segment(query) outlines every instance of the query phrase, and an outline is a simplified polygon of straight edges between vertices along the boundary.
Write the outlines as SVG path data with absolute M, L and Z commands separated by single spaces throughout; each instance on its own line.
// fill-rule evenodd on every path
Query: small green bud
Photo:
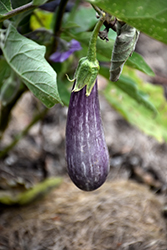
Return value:
M 93 61 L 89 61 L 86 57 L 80 59 L 78 67 L 75 73 L 74 79 L 76 79 L 76 83 L 74 88 L 73 91 L 76 92 L 80 90 L 86 85 L 87 85 L 86 90 L 86 96 L 89 96 L 94 85 L 98 74 L 99 68 L 99 64 L 97 60 Z

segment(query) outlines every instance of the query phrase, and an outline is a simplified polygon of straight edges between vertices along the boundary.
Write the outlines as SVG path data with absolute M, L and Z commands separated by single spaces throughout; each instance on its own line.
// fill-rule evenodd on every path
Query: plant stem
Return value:
M 54 38 L 52 52 L 57 50 L 58 43 L 58 39 L 56 38 L 60 37 L 61 31 L 61 27 L 62 23 L 63 15 L 65 11 L 66 3 L 67 5 L 68 0 L 61 0 L 60 4 L 59 5 L 57 14 L 55 22 L 54 30 L 54 34 L 55 40 Z
M 102 13 L 102 16 L 97 23 L 92 33 L 89 43 L 88 51 L 87 56 L 88 60 L 94 62 L 96 59 L 96 43 L 98 35 L 98 34 L 103 23 L 105 19 L 105 13 Z
M 9 12 L 5 14 L 1 17 L 0 18 L 0 22 L 1 22 L 12 17 L 28 10 L 30 10 L 37 7 L 38 6 L 36 6 L 31 3 L 27 3 L 29 4 L 24 5 L 12 10 Z
M 33 125 L 40 120 L 42 119 L 40 118 L 43 118 L 48 111 L 48 110 L 46 107 L 45 109 L 34 117 L 30 123 L 31 124 L 28 124 L 22 132 L 16 136 L 14 140 L 13 140 L 11 144 L 10 144 L 6 147 L 0 152 L 0 158 L 4 157 L 19 141 L 21 139 L 25 136 Z
M 102 11 L 96 6 L 92 4 L 91 4 L 95 11 L 100 15 L 102 14 Z

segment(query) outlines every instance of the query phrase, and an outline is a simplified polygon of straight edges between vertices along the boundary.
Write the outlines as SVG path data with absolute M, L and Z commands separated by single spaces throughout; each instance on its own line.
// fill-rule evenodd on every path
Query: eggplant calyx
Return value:
M 73 92 L 77 92 L 80 91 L 86 84 L 86 96 L 89 96 L 94 85 L 96 80 L 99 69 L 99 65 L 98 60 L 93 61 L 93 62 L 88 60 L 87 57 L 83 57 L 85 58 L 81 58 L 81 61 L 80 59 L 78 67 L 75 73 L 74 79 L 76 79 L 76 82 L 74 87 Z

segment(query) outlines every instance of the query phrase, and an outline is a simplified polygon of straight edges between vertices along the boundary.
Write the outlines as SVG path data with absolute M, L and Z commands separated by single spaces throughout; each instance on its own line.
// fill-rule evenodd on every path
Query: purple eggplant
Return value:
M 107 146 L 105 141 L 100 112 L 97 84 L 97 80 L 89 96 L 86 96 L 86 86 L 78 92 L 72 92 L 71 95 L 67 118 L 66 131 L 66 156 L 68 173 L 71 179 L 77 187 L 83 190 L 87 191 L 91 191 L 96 189 L 100 187 L 105 181 L 109 171 L 109 158 Z

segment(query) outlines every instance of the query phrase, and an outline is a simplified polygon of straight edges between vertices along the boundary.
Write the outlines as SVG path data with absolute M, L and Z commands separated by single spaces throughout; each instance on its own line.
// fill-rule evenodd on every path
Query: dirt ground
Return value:
M 11 193 L 25 191 L 41 181 L 46 177 L 59 176 L 64 177 L 61 185 L 50 192 L 43 198 L 24 206 L 0 207 L 0 250 L 77 250 L 81 249 L 88 250 L 108 249 L 113 250 L 167 250 L 167 221 L 165 215 L 167 216 L 167 166 L 167 143 L 160 144 L 153 138 L 147 136 L 137 129 L 126 122 L 106 101 L 104 97 L 100 96 L 100 105 L 106 140 L 109 149 L 111 170 L 106 183 L 99 189 L 90 193 L 84 192 L 76 188 L 67 175 L 65 156 L 65 132 L 67 108 L 56 105 L 49 111 L 43 121 L 34 125 L 29 132 L 0 163 L 0 193 L 5 190 Z M 166 64 L 166 46 L 142 35 L 136 50 L 143 55 L 148 63 L 157 73 L 156 80 L 165 85 L 167 81 Z M 21 99 L 12 113 L 12 121 L 1 143 L 1 148 L 9 144 L 17 133 L 25 127 L 31 120 L 37 103 L 32 94 L 26 93 Z M 147 45 L 148 49 L 143 50 L 143 46 Z
M 155 196 L 144 186 L 131 181 L 122 180 L 112 181 L 108 181 L 99 189 L 93 192 L 83 192 L 76 188 L 70 181 L 65 179 L 61 186 L 50 193 L 42 200 L 33 203 L 25 207 L 19 207 L 8 208 L 2 213 L 0 221 L 1 225 L 0 248 L 5 250 L 10 249 L 29 249 L 34 250 L 55 249 L 62 250 L 67 249 L 71 250 L 76 249 L 96 250 L 107 249 L 113 250 L 120 249 L 143 249 L 166 250 L 166 224 L 162 214 L 162 205 Z

